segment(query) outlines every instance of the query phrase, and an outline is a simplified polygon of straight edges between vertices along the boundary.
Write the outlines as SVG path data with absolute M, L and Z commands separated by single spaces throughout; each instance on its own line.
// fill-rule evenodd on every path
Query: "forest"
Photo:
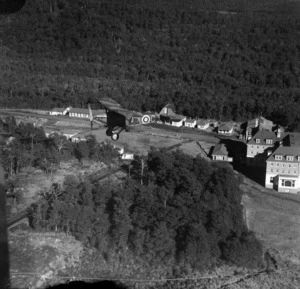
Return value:
M 56 187 L 56 193 L 45 194 L 43 201 L 32 206 L 30 221 L 31 226 L 38 231 L 47 231 L 64 232 L 72 235 L 85 244 L 87 248 L 91 247 L 96 248 L 97 252 L 105 258 L 118 255 L 124 259 L 130 253 L 146 262 L 152 266 L 159 266 L 163 265 L 173 269 L 173 276 L 177 277 L 184 276 L 189 267 L 195 270 L 208 270 L 225 263 L 234 264 L 241 267 L 254 269 L 263 268 L 262 253 L 262 246 L 253 233 L 248 230 L 244 222 L 241 201 L 242 194 L 239 188 L 241 180 L 229 167 L 211 163 L 199 158 L 192 158 L 179 151 L 169 153 L 163 150 L 151 149 L 147 159 L 135 158 L 130 165 L 131 173 L 126 182 L 119 186 L 113 186 L 109 183 L 101 184 L 94 178 L 87 177 L 83 180 L 78 180 L 72 176 L 67 177 L 62 187 Z
M 20 12 L 9 16 L 0 16 L 0 68 L 1 73 L 0 106 L 49 109 L 55 106 L 85 106 L 89 100 L 96 106 L 97 98 L 101 96 L 112 97 L 130 110 L 159 110 L 168 102 L 174 103 L 178 112 L 190 117 L 195 117 L 242 121 L 261 115 L 282 125 L 294 125 L 300 121 L 299 52 L 299 2 L 280 0 L 269 1 L 263 0 L 240 1 L 234 0 L 213 1 L 203 0 L 156 0 L 152 1 L 138 0 L 82 0 L 78 1 L 64 0 L 29 0 Z

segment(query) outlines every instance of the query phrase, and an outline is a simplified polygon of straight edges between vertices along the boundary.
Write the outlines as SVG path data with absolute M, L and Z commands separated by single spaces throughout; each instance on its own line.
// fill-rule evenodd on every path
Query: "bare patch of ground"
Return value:
M 25 231 L 17 231 L 9 233 L 10 261 L 10 269 L 12 288 L 43 288 L 47 285 L 56 281 L 55 276 L 65 272 L 71 276 L 72 276 L 73 269 L 79 265 L 81 256 L 83 252 L 83 247 L 81 243 L 70 236 L 60 233 L 40 233 Z
M 40 199 L 40 193 L 44 192 L 50 189 L 53 183 L 58 183 L 56 184 L 62 185 L 67 175 L 72 175 L 80 179 L 87 175 L 101 173 L 106 167 L 106 165 L 102 163 L 89 161 L 85 161 L 81 164 L 76 160 L 68 162 L 62 162 L 57 170 L 51 173 L 47 174 L 41 170 L 30 168 L 25 170 L 17 176 L 15 181 L 16 185 L 15 190 L 21 190 L 23 194 L 22 202 L 16 207 L 14 207 L 13 211 L 20 211 L 26 208 L 36 201 Z

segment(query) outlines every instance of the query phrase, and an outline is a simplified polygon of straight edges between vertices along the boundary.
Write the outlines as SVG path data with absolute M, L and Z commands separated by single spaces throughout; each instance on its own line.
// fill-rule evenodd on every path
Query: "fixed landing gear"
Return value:
M 106 135 L 111 137 L 112 135 L 112 130 L 111 129 L 107 129 L 106 131 Z
M 119 134 L 115 133 L 112 133 L 111 138 L 113 141 L 117 141 L 119 138 Z
M 114 141 L 117 141 L 119 138 L 119 133 L 116 133 L 111 130 L 112 129 L 107 129 L 106 131 L 106 135 L 112 137 L 110 138 Z

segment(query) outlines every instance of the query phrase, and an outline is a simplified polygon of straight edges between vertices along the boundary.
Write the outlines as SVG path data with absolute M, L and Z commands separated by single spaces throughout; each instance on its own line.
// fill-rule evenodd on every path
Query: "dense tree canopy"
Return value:
M 229 0 L 223 1 L 191 0 L 187 1 L 173 0 L 138 1 L 134 0 L 121 1 L 117 0 L 89 1 L 54 0 L 48 1 L 33 0 L 27 2 L 23 10 L 12 16 L 1 16 L 0 68 L 1 73 L 0 106 L 25 106 L 33 108 L 49 108 L 68 105 L 79 106 L 89 99 L 95 99 L 100 96 L 111 96 L 129 108 L 139 110 L 159 110 L 168 102 L 173 102 L 178 112 L 194 117 L 242 120 L 261 114 L 283 125 L 299 123 L 300 100 L 299 79 L 299 19 L 297 1 L 245 1 Z
M 162 264 L 182 268 L 192 267 L 201 270 L 211 268 L 224 261 L 231 262 L 244 267 L 256 267 L 261 266 L 262 248 L 252 232 L 249 232 L 243 220 L 241 200 L 241 192 L 239 188 L 240 180 L 231 168 L 212 164 L 200 158 L 192 159 L 188 156 L 180 152 L 169 153 L 159 150 L 150 150 L 146 164 L 147 168 L 144 172 L 144 181 L 141 185 L 138 168 L 125 184 L 118 188 L 102 184 L 88 178 L 80 182 L 73 178 L 68 179 L 61 190 L 61 194 L 48 195 L 42 203 L 32 208 L 32 226 L 38 230 L 55 230 L 70 233 L 86 244 L 94 246 L 102 253 L 112 250 L 121 254 L 129 250 L 136 256 L 143 258 L 150 264 Z

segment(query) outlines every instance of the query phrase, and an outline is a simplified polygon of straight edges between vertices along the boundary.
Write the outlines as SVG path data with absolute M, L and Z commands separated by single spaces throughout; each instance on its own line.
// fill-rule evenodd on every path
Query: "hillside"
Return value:
M 1 73 L 0 106 L 14 107 L 47 108 L 70 105 L 77 106 L 85 105 L 88 99 L 94 101 L 100 96 L 111 96 L 128 108 L 139 110 L 159 110 L 167 102 L 174 102 L 178 112 L 194 117 L 242 120 L 261 114 L 283 125 L 292 124 L 299 121 L 300 98 L 299 75 L 299 2 L 279 0 L 271 1 L 220 1 L 192 0 L 186 1 L 172 0 L 157 1 L 118 0 L 90 1 L 53 0 L 49 1 L 33 0 L 27 2 L 21 11 L 13 15 L 0 17 L 0 68 Z

